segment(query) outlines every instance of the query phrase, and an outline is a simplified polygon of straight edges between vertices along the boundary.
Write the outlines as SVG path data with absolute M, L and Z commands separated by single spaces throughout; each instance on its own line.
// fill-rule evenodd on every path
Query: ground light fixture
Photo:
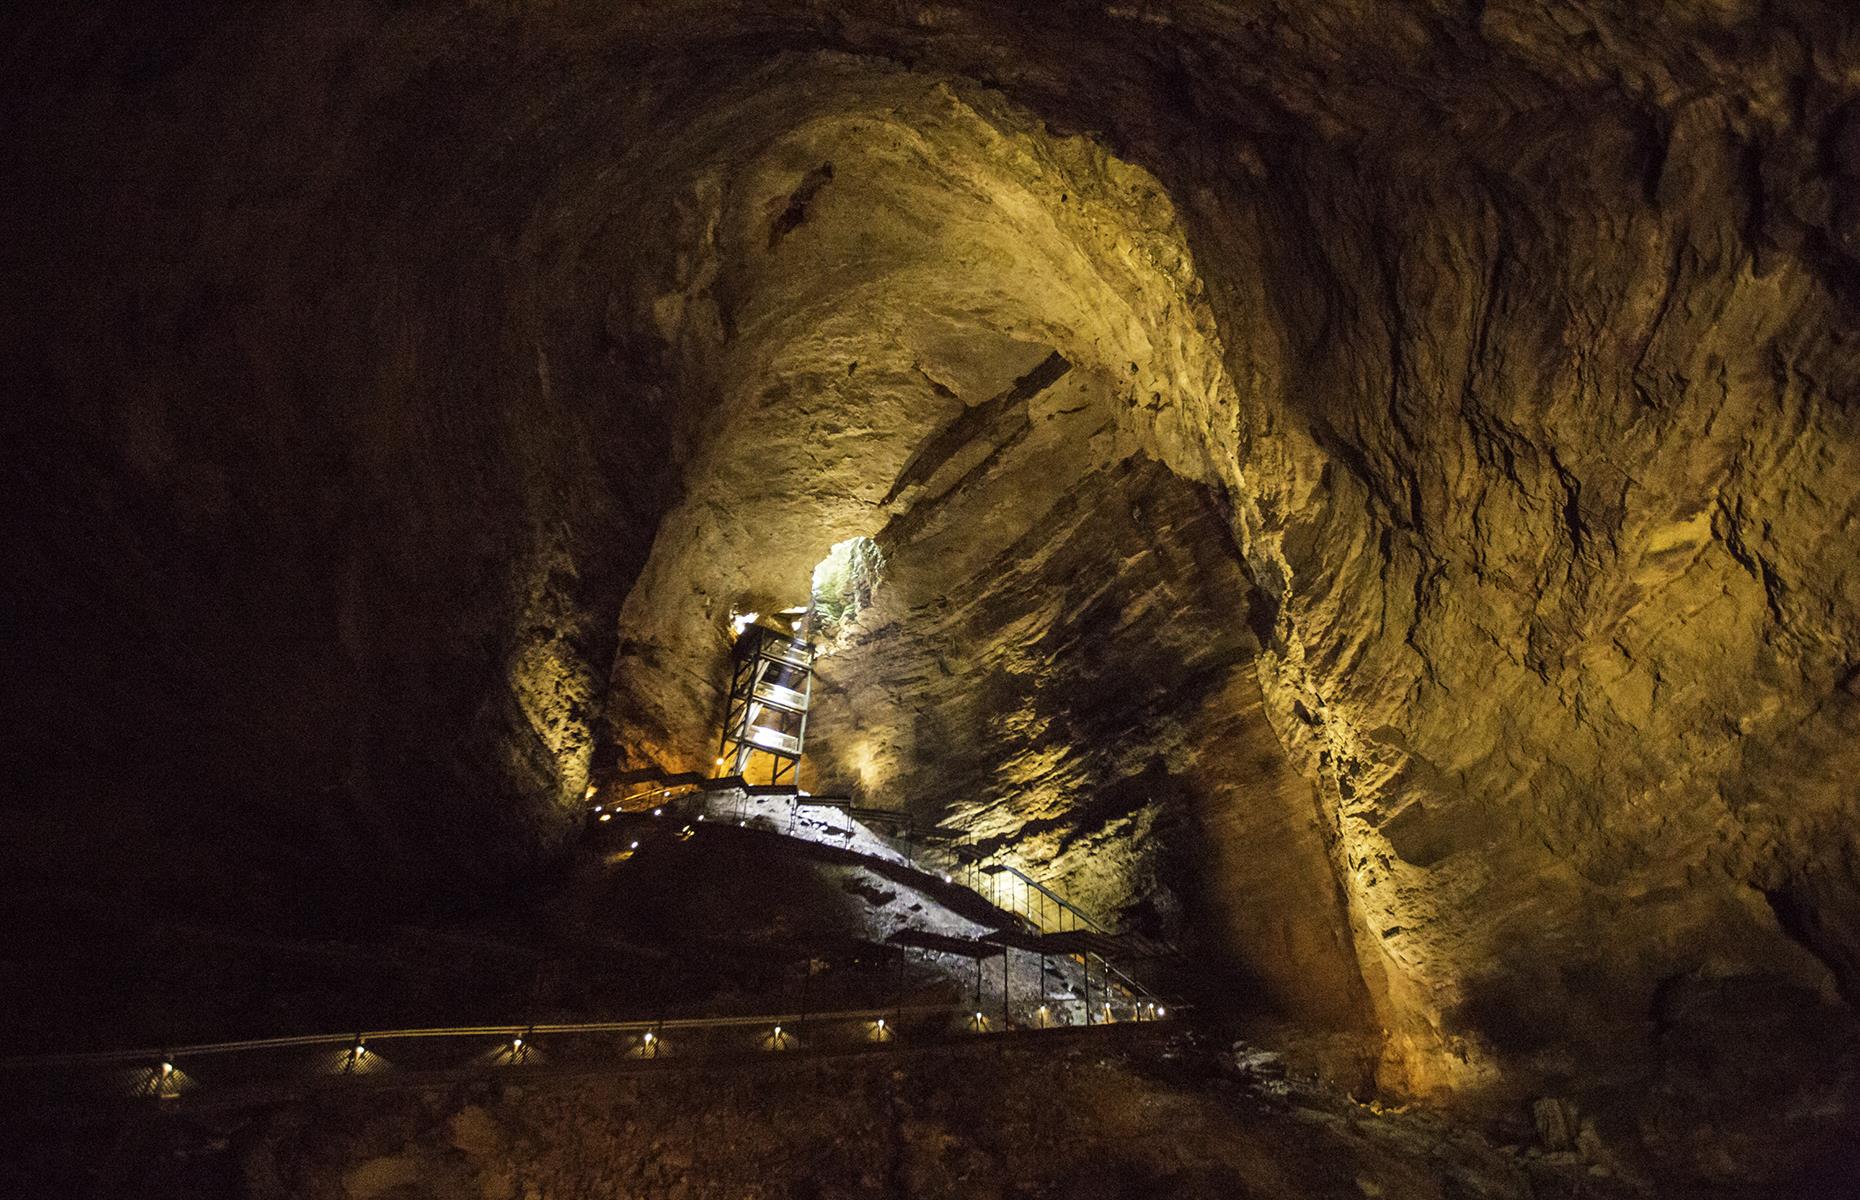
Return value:
M 607 822 L 612 820 L 612 813 L 602 813 L 599 817 L 600 822 Z

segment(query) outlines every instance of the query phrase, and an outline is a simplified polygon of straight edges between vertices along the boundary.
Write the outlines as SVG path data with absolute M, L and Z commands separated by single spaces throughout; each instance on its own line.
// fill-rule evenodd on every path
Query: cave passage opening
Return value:
M 821 641 L 821 653 L 829 653 L 857 621 L 862 611 L 871 607 L 884 576 L 884 559 L 876 541 L 866 535 L 857 535 L 834 545 L 812 572 L 809 611 L 812 615 L 811 628 Z
M 692 731 L 706 724 L 737 613 L 778 613 L 807 587 L 818 631 L 833 635 L 932 603 L 946 609 L 981 589 L 1000 558 L 1029 552 L 1023 540 L 1095 475 L 1110 514 L 1141 512 L 1140 498 L 1113 497 L 1140 462 L 1155 462 L 1191 480 L 1211 478 L 1181 434 L 1196 417 L 1230 425 L 1236 400 L 1180 223 L 1161 184 L 1085 136 L 1059 136 L 997 95 L 967 83 L 840 56 L 816 56 L 767 71 L 707 106 L 641 206 L 672 231 L 662 272 L 641 271 L 633 309 L 645 315 L 682 392 L 711 401 L 681 465 L 677 502 L 663 518 L 644 569 L 622 603 L 606 730 L 619 767 L 688 765 Z
M 805 588 L 824 653 L 816 665 L 798 786 L 964 830 L 995 864 L 1052 887 L 1098 917 L 1205 949 L 1211 978 L 1247 980 L 1245 1004 L 1299 1006 L 1332 1023 L 1360 1022 L 1361 995 L 1323 844 L 1259 700 L 1251 580 L 1237 546 L 1232 489 L 1214 463 L 1229 462 L 1240 402 L 1181 218 L 1163 184 L 1085 135 L 1062 135 L 985 87 L 828 55 L 762 74 L 711 106 L 658 178 L 671 259 L 632 306 L 649 317 L 683 392 L 713 398 L 642 571 L 622 603 L 599 777 L 730 771 L 747 739 L 714 753 L 718 724 L 751 723 L 750 700 L 734 706 L 737 613 L 779 613 Z M 1228 904 L 1213 897 L 1247 869 L 1233 847 L 1263 827 L 1285 852 Z M 1287 915 L 1274 891 L 1309 898 L 1311 913 Z M 1245 794 L 1259 787 L 1271 800 L 1250 818 Z

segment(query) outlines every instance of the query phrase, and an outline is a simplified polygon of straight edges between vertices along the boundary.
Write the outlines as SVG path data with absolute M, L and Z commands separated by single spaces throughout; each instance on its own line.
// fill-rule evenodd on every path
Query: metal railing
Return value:
M 231 1102 L 271 1095 L 282 1090 L 346 1079 L 386 1081 L 531 1068 L 627 1068 L 665 1061 L 724 1062 L 787 1054 L 831 1054 L 890 1048 L 945 1046 L 983 1034 L 1025 1033 L 1062 1028 L 1070 1023 L 1041 1016 L 1015 1025 L 1005 1013 L 950 1004 L 811 1013 L 796 1011 L 749 1016 L 382 1030 L 255 1039 L 194 1045 L 0 1060 L 15 1091 L 48 1101 L 145 1100 L 174 1101 L 191 1096 Z M 1167 1013 L 1138 1013 L 1118 1024 L 1166 1019 Z
M 779 832 L 811 841 L 827 841 L 813 836 L 795 819 L 801 810 L 844 815 L 844 824 L 829 815 L 822 823 L 836 825 L 835 835 L 843 841 L 862 833 L 912 867 L 963 885 L 1001 910 L 1022 918 L 1032 927 L 1045 932 L 1091 931 L 1115 937 L 1117 930 L 1011 864 L 991 861 L 975 850 L 966 836 L 953 836 L 939 826 L 921 830 L 908 814 L 856 807 L 843 800 L 824 802 L 796 793 L 791 797 L 750 797 L 730 788 L 711 791 L 694 789 L 675 795 L 669 790 L 662 794 L 677 805 L 674 812 L 689 819 L 698 813 L 743 822 L 757 817 L 780 824 Z M 782 802 L 788 807 L 785 821 L 775 807 Z M 894 832 L 885 832 L 872 826 L 891 823 Z
M 977 860 L 970 864 L 971 888 L 1005 911 L 1016 914 L 1038 929 L 1052 933 L 1084 930 L 1111 936 L 1114 931 L 1102 922 L 1015 867 L 1005 863 L 988 863 Z
M 721 1058 L 796 1051 L 842 1051 L 897 1043 L 934 1045 L 964 1035 L 1120 1024 L 1165 1019 L 1170 1009 L 1102 955 L 1084 952 L 1084 998 L 1046 995 L 1043 987 L 1035 1010 L 1025 996 L 1017 1018 L 1004 987 L 999 1008 L 991 1014 L 976 1005 L 905 1006 L 901 987 L 896 1005 L 850 1011 L 646 1019 L 381 1030 L 265 1038 L 181 1046 L 3 1059 L 0 1065 L 70 1097 L 176 1099 L 210 1085 L 215 1095 L 323 1078 L 370 1077 L 389 1071 L 459 1071 L 547 1065 L 615 1065 L 666 1058 Z M 663 821 L 671 828 L 707 820 L 763 829 L 883 861 L 921 876 L 923 884 L 961 886 L 1033 935 L 1084 932 L 1115 937 L 1104 924 L 1012 865 L 986 862 L 964 838 L 944 829 L 919 829 L 907 814 L 861 809 L 844 800 L 810 804 L 807 797 L 680 785 L 628 796 L 626 806 L 595 806 L 595 820 Z M 1098 959 L 1106 986 L 1092 1002 L 1092 958 Z M 1112 1001 L 1111 981 L 1125 994 Z
M 807 694 L 792 688 L 765 680 L 758 682 L 753 686 L 751 694 L 752 699 L 796 713 L 805 711 L 808 706 L 809 698 Z
M 966 837 L 949 842 L 919 842 L 914 845 L 910 839 L 915 830 L 906 829 L 902 853 L 907 862 L 941 876 L 947 882 L 960 883 L 999 910 L 1020 919 L 1032 931 L 1051 934 L 1085 931 L 1113 938 L 1119 935 L 1115 929 L 1009 863 L 989 862 L 976 852 Z M 1161 1003 L 1151 990 L 1101 954 L 1097 956 L 1105 972 L 1140 1007 L 1158 1008 Z M 896 846 L 900 835 L 887 835 L 868 830 L 877 840 Z M 1090 954 L 1082 958 L 1089 972 Z
M 847 799 L 810 798 L 799 793 L 751 795 L 741 789 L 696 790 L 679 796 L 667 795 L 663 814 L 675 820 L 719 819 L 746 827 L 751 824 L 789 837 L 876 857 L 875 850 L 888 850 L 894 863 L 966 889 L 1036 934 L 1087 932 L 1115 939 L 1119 932 L 1011 864 L 988 861 L 965 836 L 943 828 L 919 829 L 909 814 L 856 807 Z M 1098 958 L 1106 978 L 1124 992 L 1132 1006 L 1162 1007 L 1162 1001 L 1146 986 L 1102 954 L 1077 955 L 1089 974 L 1091 958 Z M 891 833 L 872 827 L 891 824 Z

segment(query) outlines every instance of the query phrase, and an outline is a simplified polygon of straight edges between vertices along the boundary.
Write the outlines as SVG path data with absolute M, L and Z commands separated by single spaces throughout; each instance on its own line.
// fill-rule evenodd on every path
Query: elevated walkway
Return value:
M 185 1113 L 243 1108 L 333 1089 L 423 1088 L 472 1080 L 716 1068 L 732 1064 L 793 1062 L 846 1055 L 935 1051 L 976 1044 L 979 1036 L 1037 1043 L 1072 1037 L 1109 1037 L 1122 1041 L 1170 1032 L 1161 1020 L 1049 1028 L 1004 1027 L 961 1004 L 821 1012 L 781 1011 L 738 1017 L 375 1030 L 97 1053 L 0 1059 L 10 1083 L 0 1107 L 41 1116 L 114 1107 Z
M 907 814 L 858 806 L 844 796 L 812 796 L 790 787 L 741 785 L 737 780 L 712 779 L 690 785 L 668 781 L 655 806 L 633 805 L 628 814 L 672 823 L 721 825 L 801 843 L 793 849 L 820 857 L 832 855 L 935 897 L 939 903 L 1011 940 L 991 942 L 1045 957 L 1070 957 L 1105 980 L 1098 996 L 1132 1012 L 1168 1008 L 1169 980 L 1183 967 L 1179 951 L 1166 943 L 1118 931 L 1017 868 L 982 857 L 959 829 L 919 825 Z M 977 947 L 961 956 L 993 957 L 1000 949 Z M 1080 1019 L 1099 1020 L 1103 1007 L 1088 1007 Z
M 657 838 L 745 839 L 825 862 L 849 864 L 912 889 L 984 930 L 976 936 L 955 936 L 930 929 L 903 930 L 875 946 L 902 964 L 902 953 L 952 957 L 974 964 L 975 997 L 962 1003 L 911 1004 L 902 985 L 889 1006 L 813 1011 L 803 1006 L 753 1015 L 683 1016 L 607 1021 L 379 1029 L 5 1060 L 16 1099 L 74 1106 L 125 1103 L 189 1110 L 257 1103 L 320 1088 L 400 1086 L 513 1072 L 626 1071 L 771 1058 L 932 1049 L 987 1036 L 1133 1036 L 1135 1030 L 1178 1014 L 1126 983 L 1103 955 L 1125 944 L 1116 934 L 1045 934 L 947 875 L 888 846 L 861 827 L 851 839 L 834 820 L 859 820 L 850 802 L 807 805 L 791 789 L 693 790 L 679 796 L 658 792 L 659 805 L 590 814 L 597 832 L 625 847 Z M 1083 1003 L 1068 990 L 1045 995 L 1046 957 L 1068 957 L 1083 965 Z M 1009 958 L 1015 954 L 1040 957 L 1041 993 L 1011 998 L 1007 989 Z M 824 950 L 818 939 L 804 946 L 759 948 L 766 953 L 806 959 Z M 984 1004 L 981 983 L 998 962 L 1002 991 Z M 948 830 L 923 841 L 952 862 Z M 693 946 L 695 953 L 713 953 L 726 948 Z

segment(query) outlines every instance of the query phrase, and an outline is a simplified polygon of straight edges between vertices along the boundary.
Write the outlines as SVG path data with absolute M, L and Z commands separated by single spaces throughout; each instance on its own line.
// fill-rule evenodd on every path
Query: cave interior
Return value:
M 1011 1006 L 1112 987 L 1109 962 L 933 954 L 990 928 L 976 901 L 857 857 L 946 836 L 968 864 L 1170 954 L 1163 991 L 1178 1008 L 1166 1054 L 1017 1040 L 985 1098 L 961 1054 L 838 1059 L 753 1086 L 732 1074 L 457 1082 L 193 1110 L 22 1111 L 42 1148 L 0 1172 L 27 1191 L 275 1196 L 1860 1195 L 1860 15 L 1818 0 L 1010 3 L 759 2 L 48 8 L 2 17 L 7 376 L 10 840 L 0 972 L 22 1055 L 354 1030 L 765 1012 L 869 1006 L 900 990 L 1031 1023 Z M 766 676 L 792 710 L 791 800 L 733 791 L 699 831 L 668 789 L 768 765 L 720 732 L 776 711 L 731 700 L 733 654 L 755 628 L 808 642 L 807 666 Z M 1061 1170 L 1060 1136 L 1099 1146 L 1101 1173 Z M 1065 1130 L 1024 1117 L 1070 1087 Z M 854 1131 L 890 1147 L 887 1173 L 861 1163 Z M 842 851 L 795 853 L 797 821 Z

